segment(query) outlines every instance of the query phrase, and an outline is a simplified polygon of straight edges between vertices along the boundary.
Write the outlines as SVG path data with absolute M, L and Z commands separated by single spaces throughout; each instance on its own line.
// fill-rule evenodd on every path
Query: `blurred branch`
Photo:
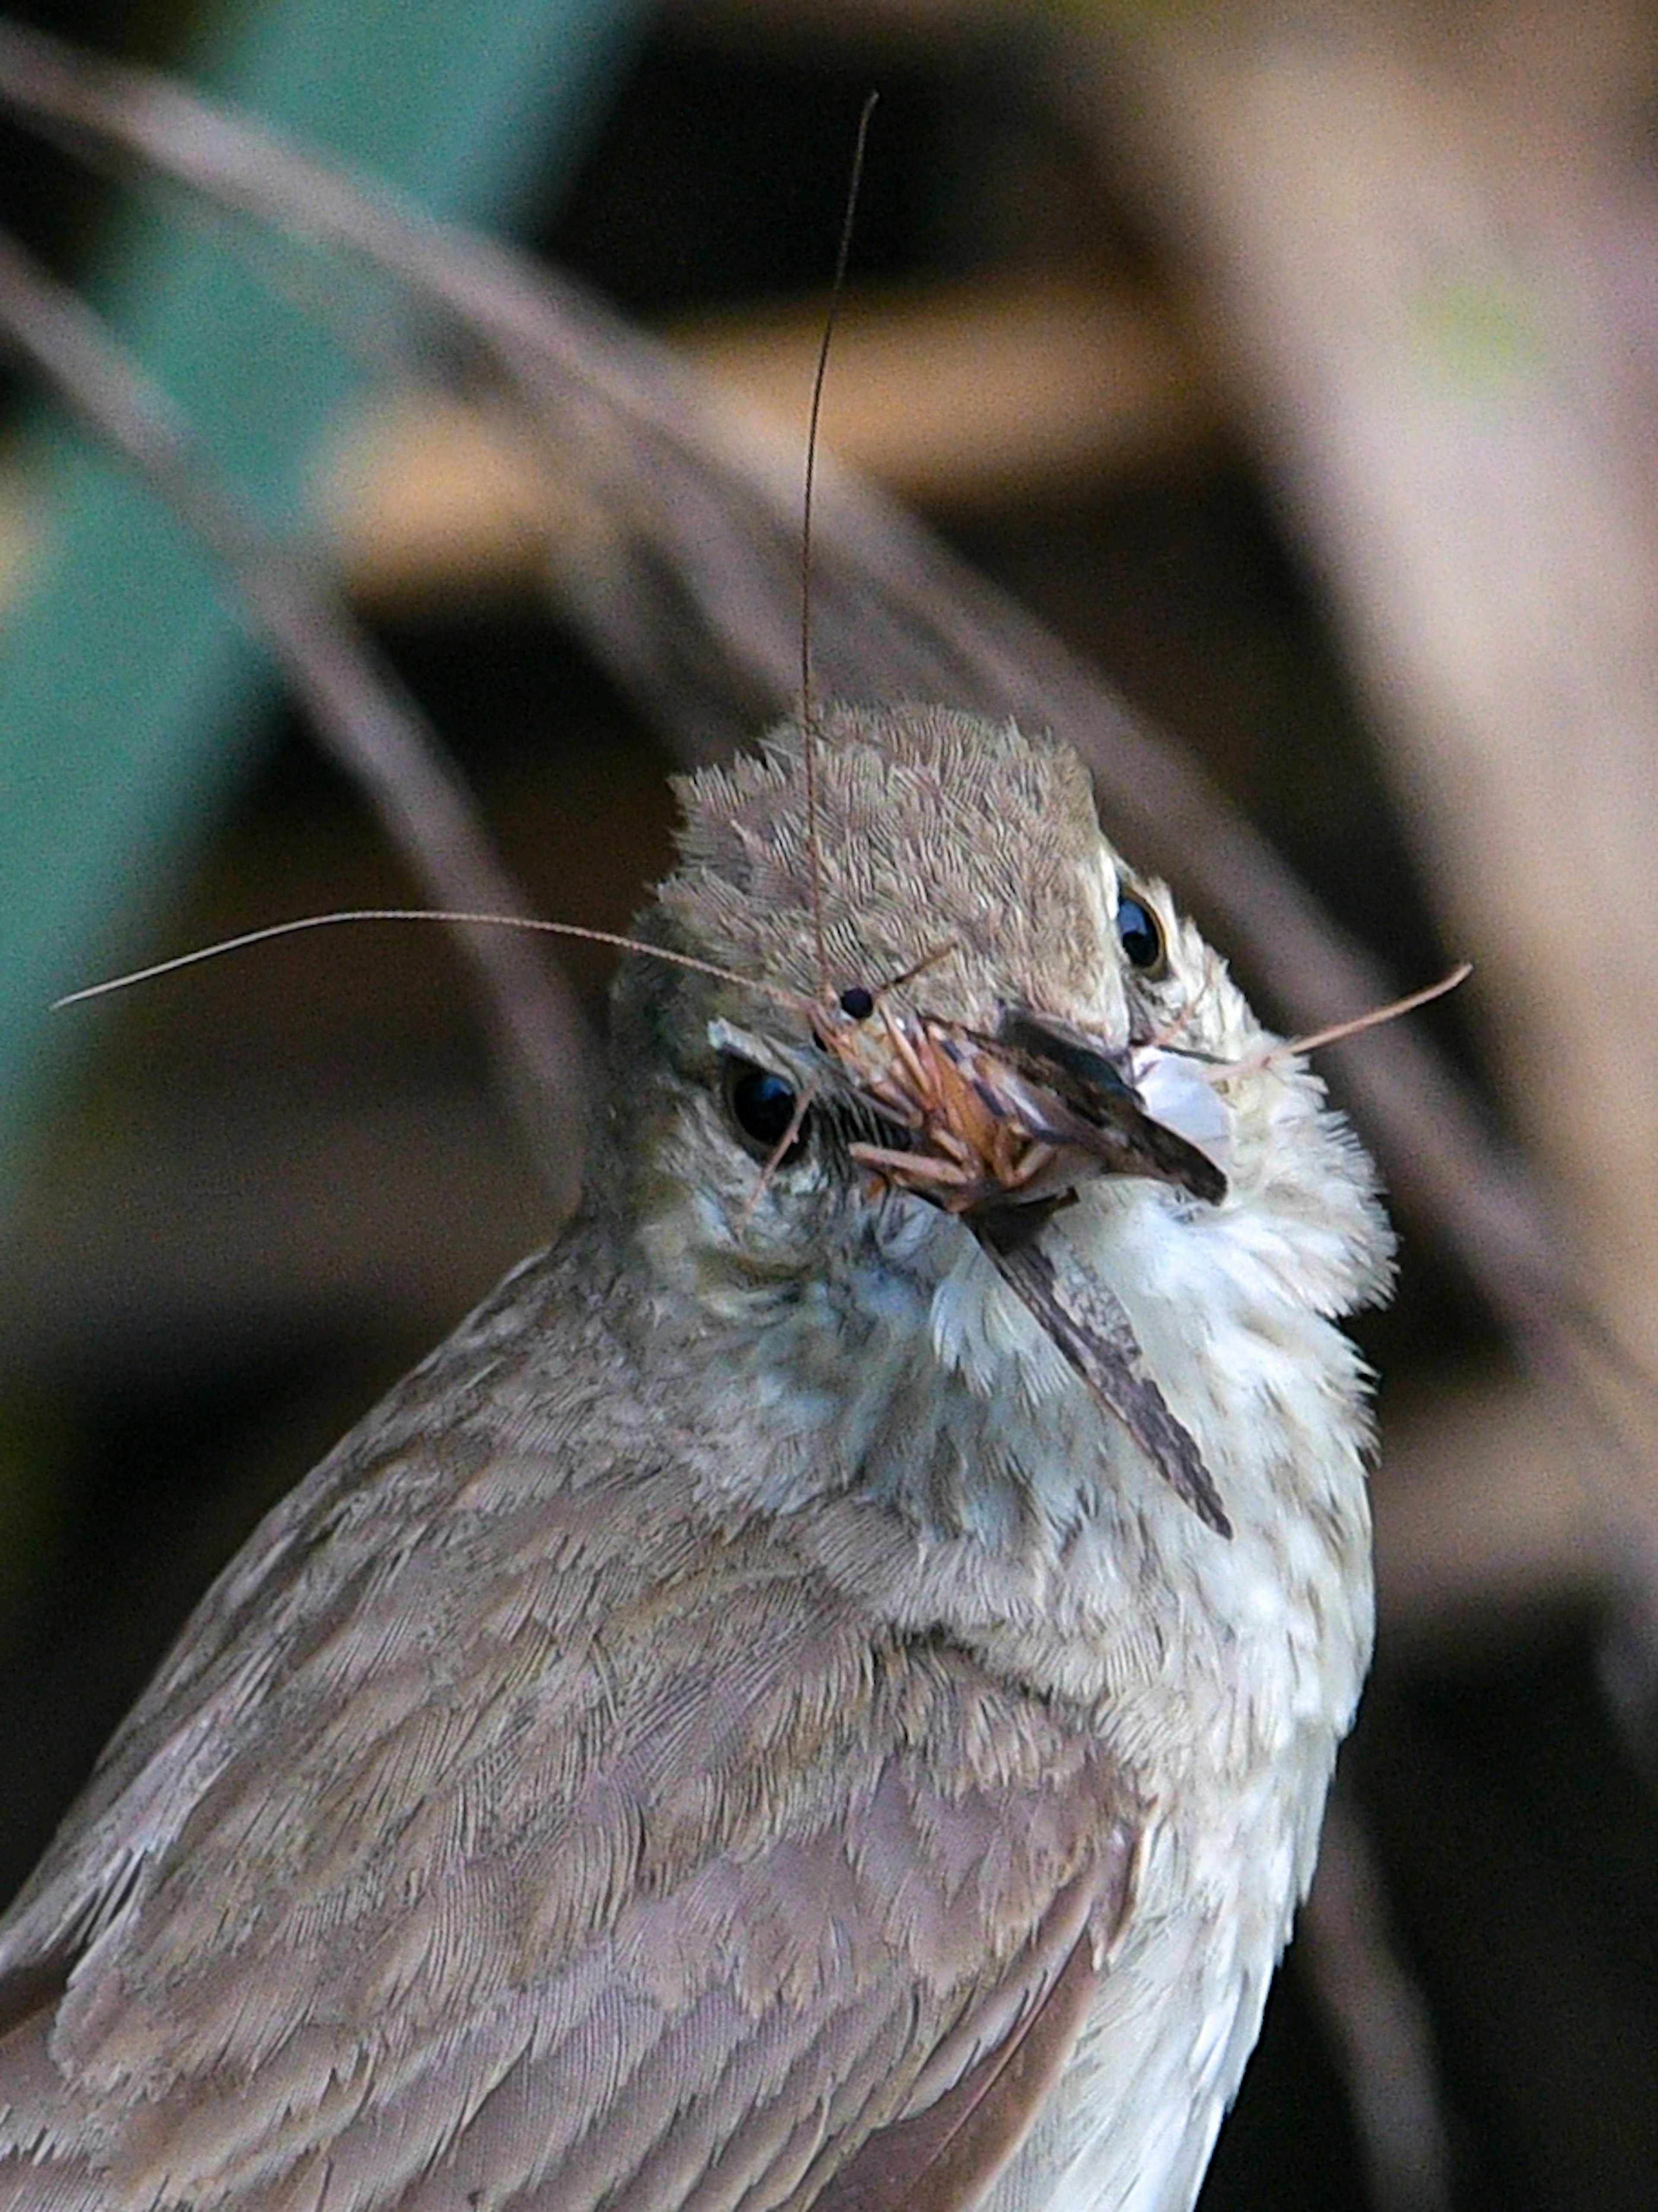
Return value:
M 1555 1376 L 1574 1383 L 1573 1461 L 1637 1582 L 1657 1590 L 1658 1198 L 1642 1164 L 1658 1149 L 1658 892 L 1651 839 L 1658 809 L 1658 559 L 1652 431 L 1658 400 L 1649 334 L 1634 319 L 1631 277 L 1658 246 L 1658 200 L 1634 118 L 1636 92 L 1658 59 L 1651 10 L 1626 0 L 1586 10 L 1566 1 L 1487 0 L 1454 22 L 1379 3 L 1283 9 L 1245 0 L 1226 10 L 1113 11 L 1111 43 L 1072 50 L 1069 88 L 1091 121 L 1102 162 L 1136 168 L 1145 207 L 1211 310 L 1217 354 L 1330 597 L 1354 666 L 1369 687 L 1403 813 L 1455 942 L 1480 962 L 1483 1015 L 1516 1126 L 1549 1172 L 1578 1259 L 1575 1293 L 1557 1268 L 1557 1312 L 1544 1319 Z M 1563 885 L 1584 885 L 1595 927 L 1577 928 Z
M 365 256 L 446 311 L 489 348 L 550 443 L 568 535 L 549 550 L 562 595 L 598 650 L 692 759 L 721 751 L 787 705 L 797 652 L 798 441 L 781 441 L 723 408 L 666 353 L 496 242 L 420 216 L 151 73 L 100 63 L 14 25 L 0 26 L 0 105 L 35 126 L 90 138 L 227 206 L 313 243 Z M 1114 836 L 1178 880 L 1290 1018 L 1312 1027 L 1386 999 L 1392 980 L 1335 928 L 1271 848 L 1181 755 L 1128 714 L 1114 694 L 1029 618 L 887 502 L 826 470 L 819 503 L 815 582 L 816 657 L 828 683 L 847 696 L 923 696 L 1059 730 L 1090 761 Z M 1437 1221 L 1493 1304 L 1523 1336 L 1554 1330 L 1574 1298 L 1542 1202 L 1517 1158 L 1497 1148 L 1471 1094 L 1418 1030 L 1396 1024 L 1340 1051 L 1346 1083 L 1402 1194 Z
M 1430 1402 L 1388 1411 L 1386 1455 L 1374 1492 L 1381 1641 L 1395 1663 L 1431 1656 L 1472 1638 L 1486 1639 L 1540 1608 L 1588 1607 L 1605 1595 L 1618 1573 L 1617 1549 L 1596 1498 L 1600 1484 L 1588 1462 L 1604 1441 L 1587 1431 L 1575 1400 L 1540 1378 L 1508 1377 L 1453 1389 L 1436 1389 Z
M 952 514 L 1200 452 L 1222 425 L 1204 363 L 1185 337 L 1176 316 L 1148 285 L 1108 277 L 1084 260 L 1072 269 L 987 270 L 965 281 L 851 288 L 837 308 L 832 365 L 822 414 L 822 447 L 907 501 Z M 681 356 L 736 400 L 786 424 L 804 417 L 800 370 L 821 335 L 823 308 L 816 302 L 757 306 L 695 317 L 675 325 L 669 335 Z
M 1448 2212 L 1453 2201 L 1449 2156 L 1426 2005 L 1394 1945 L 1388 1919 L 1385 1882 L 1361 1813 L 1339 1780 L 1327 1806 L 1315 1883 L 1302 1915 L 1299 1932 L 1318 1999 L 1341 2057 L 1350 2105 L 1365 2158 L 1373 2212 Z
M 0 233 L 0 339 L 27 361 L 104 444 L 129 465 L 222 565 L 332 757 L 366 793 L 384 829 L 434 902 L 449 908 L 528 914 L 526 898 L 498 861 L 459 775 L 420 712 L 331 587 L 307 562 L 284 548 L 218 481 L 190 432 L 90 308 Z M 568 988 L 551 979 L 535 947 L 504 931 L 457 931 L 483 984 L 504 1085 L 557 1203 L 568 1210 L 578 1186 L 585 1099 L 586 1024 Z
M 969 283 L 918 284 L 847 294 L 837 315 L 832 377 L 824 395 L 823 448 L 908 500 L 960 514 L 1038 487 L 1068 487 L 1202 449 L 1218 425 L 1200 365 L 1153 299 L 1084 270 L 986 275 Z M 322 491 L 331 538 L 352 587 L 377 604 L 411 605 L 479 580 L 495 586 L 544 579 L 549 542 L 566 523 L 567 489 L 554 475 L 546 443 L 519 408 L 408 390 L 376 398 L 341 443 Z M 674 327 L 676 349 L 732 399 L 783 423 L 801 416 L 801 368 L 822 330 L 819 313 L 790 305 L 702 317 Z

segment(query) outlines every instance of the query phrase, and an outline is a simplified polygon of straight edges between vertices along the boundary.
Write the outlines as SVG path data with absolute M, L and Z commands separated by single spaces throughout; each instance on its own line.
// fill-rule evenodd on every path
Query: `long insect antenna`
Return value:
M 505 928 L 580 939 L 629 951 L 734 983 L 793 1009 L 810 1021 L 817 1011 L 816 1002 L 788 988 L 750 977 L 690 955 L 616 933 L 531 917 L 434 909 L 375 908 L 333 911 L 299 917 L 243 933 L 69 993 L 53 1002 L 53 1011 L 112 994 L 235 951 L 320 928 L 357 923 L 439 923 L 469 927 Z
M 805 461 L 800 556 L 800 719 L 805 777 L 810 901 L 820 994 L 826 1002 L 830 994 L 823 920 L 821 869 L 818 848 L 816 765 L 817 739 L 811 665 L 812 531 L 816 465 L 822 406 L 830 349 L 845 285 L 870 125 L 879 94 L 872 90 L 865 96 L 859 119 L 829 300 L 813 377 Z
M 1286 1057 L 1308 1053 L 1400 1018 L 1445 995 L 1461 985 L 1473 971 L 1473 963 L 1465 959 L 1439 980 L 1378 1007 L 1309 1034 L 1276 1042 L 1236 1061 L 1217 1063 L 1213 1071 L 1218 1079 L 1249 1073 Z
M 1473 962 L 1464 959 L 1440 980 L 1360 1015 L 1287 1042 L 1278 1050 L 1286 1053 L 1306 1053 L 1340 1041 L 1409 1014 L 1445 995 L 1460 986 L 1473 972 Z

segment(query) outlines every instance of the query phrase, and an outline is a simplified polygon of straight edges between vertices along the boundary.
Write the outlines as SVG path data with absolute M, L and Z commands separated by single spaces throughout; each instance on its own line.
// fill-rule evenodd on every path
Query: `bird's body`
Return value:
M 1369 1656 L 1363 1370 L 1335 1319 L 1382 1288 L 1388 1250 L 1367 1165 L 1298 1064 L 1260 1056 L 1259 1030 L 1214 958 L 1149 889 L 1131 898 L 1164 945 L 1157 972 L 1125 954 L 1124 890 L 1074 758 L 1056 745 L 920 709 L 827 718 L 810 842 L 798 736 L 691 790 L 684 860 L 646 924 L 654 941 L 746 980 L 638 958 L 621 985 L 610 1117 L 581 1217 L 550 1253 L 525 1264 L 274 1513 L 206 1599 L 0 1932 L 0 2212 L 1181 2212 L 1192 2203 L 1313 1859 L 1326 1785 Z M 1145 1102 L 1197 1069 L 1173 1152 Z M 1089 1170 L 1088 1147 L 1127 1146 L 1129 1165 Z

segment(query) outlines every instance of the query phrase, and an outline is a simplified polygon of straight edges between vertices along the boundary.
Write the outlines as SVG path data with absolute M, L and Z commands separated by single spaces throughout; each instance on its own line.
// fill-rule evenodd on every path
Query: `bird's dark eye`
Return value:
M 797 1110 L 798 1094 L 794 1087 L 780 1076 L 750 1061 L 732 1056 L 726 1063 L 724 1078 L 726 1104 L 733 1122 L 747 1147 L 759 1157 L 768 1159 L 788 1133 Z M 786 1158 L 792 1158 L 799 1150 L 805 1132 L 805 1119 Z
M 865 986 L 854 984 L 847 988 L 840 994 L 839 1005 L 841 1012 L 852 1019 L 861 1021 L 868 1018 L 874 1010 L 875 1003 L 873 994 Z
M 1120 941 L 1131 964 L 1145 974 L 1161 968 L 1164 958 L 1164 943 L 1161 927 L 1150 906 L 1137 896 L 1125 890 L 1120 897 L 1115 920 Z

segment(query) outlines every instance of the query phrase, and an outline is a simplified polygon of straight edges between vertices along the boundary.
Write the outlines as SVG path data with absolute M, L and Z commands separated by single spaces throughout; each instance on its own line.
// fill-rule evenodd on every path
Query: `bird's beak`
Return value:
M 1080 1183 L 1102 1175 L 1151 1177 L 1214 1204 L 1227 1194 L 1226 1176 L 1206 1152 L 1148 1112 L 1127 1071 L 1127 1060 L 1059 1024 L 1022 1010 L 1005 1012 L 993 1037 L 926 1017 L 880 1011 L 859 1036 L 842 1030 L 826 1040 L 862 1095 L 884 1115 L 913 1133 L 908 1146 L 852 1145 L 852 1156 L 890 1185 L 915 1193 L 994 1234 L 1017 1235 L 1021 1213 L 1030 1222 L 1070 1195 Z
M 1115 1055 L 1066 1026 L 1022 1010 L 1004 1014 L 994 1038 L 929 1018 L 878 1010 L 875 1019 L 822 1037 L 865 1101 L 910 1133 L 909 1145 L 851 1144 L 851 1155 L 884 1185 L 914 1193 L 963 1218 L 1005 1281 L 1102 1406 L 1122 1425 L 1176 1492 L 1216 1534 L 1230 1538 L 1232 1526 L 1196 1442 L 1169 1408 L 1140 1351 L 1128 1313 L 1112 1287 L 1084 1266 L 1066 1240 L 1038 1237 L 1042 1223 L 1085 1182 L 1101 1176 L 1152 1178 L 1212 1204 L 1226 1197 L 1227 1176 L 1207 1152 L 1148 1112 L 1128 1072 L 1128 1054 Z

